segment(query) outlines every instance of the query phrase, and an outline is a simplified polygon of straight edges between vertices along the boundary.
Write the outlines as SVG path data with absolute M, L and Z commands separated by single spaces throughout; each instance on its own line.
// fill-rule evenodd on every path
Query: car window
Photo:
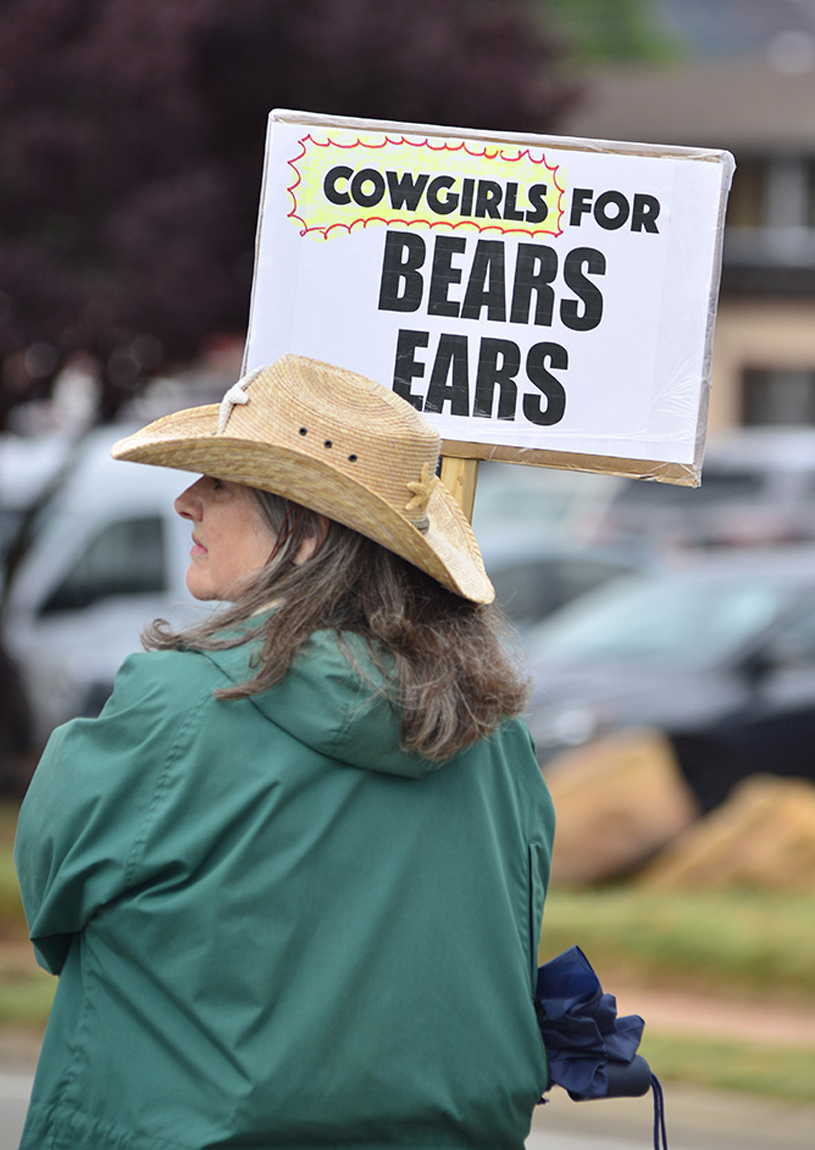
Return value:
M 687 666 L 706 666 L 762 631 L 784 607 L 788 597 L 780 587 L 768 582 L 746 580 L 739 585 L 724 581 L 702 582 L 660 581 L 652 583 L 635 582 L 609 587 L 567 609 L 555 619 L 542 625 L 529 642 L 532 657 L 548 664 L 567 665 L 590 662 L 680 663 Z
M 105 597 L 121 595 L 163 592 L 167 589 L 164 530 L 160 517 L 140 517 L 112 522 L 101 528 L 64 580 L 60 583 L 40 609 L 39 615 L 84 608 Z
M 4 507 L 0 507 L 0 558 L 12 543 L 19 529 L 24 514 L 21 510 Z
M 514 621 L 521 623 L 536 621 L 581 595 L 621 575 L 630 573 L 631 567 L 588 557 L 572 557 L 563 555 L 525 562 L 489 571 L 496 593 L 496 601 Z

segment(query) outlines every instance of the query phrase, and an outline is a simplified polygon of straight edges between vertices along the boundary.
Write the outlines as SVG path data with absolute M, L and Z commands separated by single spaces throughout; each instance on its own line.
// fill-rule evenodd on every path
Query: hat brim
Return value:
M 217 432 L 218 404 L 183 410 L 163 418 L 114 444 L 110 453 L 116 459 L 205 474 L 275 493 L 342 523 L 401 556 L 462 597 L 478 603 L 492 603 L 495 593 L 482 563 L 477 543 L 467 520 L 447 488 L 441 482 L 435 484 L 427 506 L 428 531 L 420 531 L 408 517 L 400 514 L 375 492 L 322 461 L 277 444 Z

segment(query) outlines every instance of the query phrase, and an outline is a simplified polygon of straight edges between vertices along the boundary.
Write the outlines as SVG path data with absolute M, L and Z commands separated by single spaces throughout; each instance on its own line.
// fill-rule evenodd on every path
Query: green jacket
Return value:
M 60 977 L 21 1147 L 42 1150 L 178 1150 L 331 1147 L 521 1147 L 548 1074 L 533 1007 L 532 980 L 553 836 L 553 810 L 523 722 L 515 721 L 440 767 L 400 749 L 398 725 L 391 707 L 352 668 L 335 634 L 313 635 L 280 685 L 257 697 L 229 702 L 214 700 L 212 690 L 246 679 L 250 645 L 214 653 L 157 652 L 129 657 L 99 719 L 71 721 L 52 735 L 21 810 L 15 854 L 30 932 L 40 963 Z M 355 646 L 354 666 L 367 658 L 361 643 Z

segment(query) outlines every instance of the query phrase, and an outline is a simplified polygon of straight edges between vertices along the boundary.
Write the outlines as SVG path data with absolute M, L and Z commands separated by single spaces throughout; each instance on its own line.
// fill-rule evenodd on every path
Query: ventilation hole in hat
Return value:
M 307 428 L 303 427 L 302 426 L 299 430 L 299 434 L 304 437 L 307 433 Z
M 352 462 L 356 462 L 358 458 L 356 454 L 352 454 L 348 456 L 348 460 Z
M 331 440 L 328 439 L 324 441 L 324 447 L 327 448 L 331 448 L 333 445 Z

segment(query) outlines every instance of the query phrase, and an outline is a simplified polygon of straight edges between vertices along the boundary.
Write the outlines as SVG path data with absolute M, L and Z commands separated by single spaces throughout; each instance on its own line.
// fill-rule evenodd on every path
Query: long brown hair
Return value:
M 300 564 L 294 561 L 304 541 L 321 535 L 321 522 L 313 512 L 278 496 L 251 488 L 277 540 L 270 559 L 247 590 L 228 607 L 200 625 L 176 632 L 160 619 L 146 629 L 141 639 L 146 649 L 225 649 L 254 639 L 262 642 L 256 673 L 244 683 L 215 693 L 221 699 L 240 698 L 263 692 L 283 679 L 295 654 L 315 630 L 328 628 L 363 636 L 379 669 L 385 672 L 389 696 L 401 715 L 403 747 L 433 760 L 443 760 L 495 730 L 502 720 L 520 713 L 526 702 L 527 682 L 509 624 L 496 606 L 475 604 L 450 591 L 407 561 L 340 523 L 329 521 L 327 532 L 312 556 Z M 240 624 L 241 634 L 223 634 Z M 256 627 L 250 619 L 260 611 Z M 273 602 L 279 609 L 264 612 Z

